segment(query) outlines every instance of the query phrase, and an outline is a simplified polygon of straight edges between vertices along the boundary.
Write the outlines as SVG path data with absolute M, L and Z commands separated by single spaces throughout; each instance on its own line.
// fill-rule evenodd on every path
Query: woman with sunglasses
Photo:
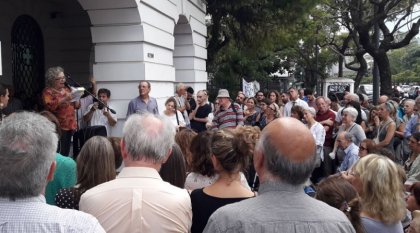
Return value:
M 271 122 L 279 117 L 279 108 L 277 104 L 276 103 L 272 103 L 268 100 L 264 99 L 260 104 L 260 106 L 263 112 L 262 116 L 260 117 L 259 124 L 261 130 L 267 125 Z
M 369 139 L 365 139 L 360 143 L 359 150 L 359 158 L 365 157 L 365 156 L 369 154 L 374 153 L 374 144 L 373 140 Z

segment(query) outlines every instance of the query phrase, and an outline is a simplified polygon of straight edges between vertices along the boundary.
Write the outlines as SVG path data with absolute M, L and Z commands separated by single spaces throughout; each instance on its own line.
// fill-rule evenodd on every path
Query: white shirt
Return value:
M 186 123 L 183 116 L 181 112 L 177 110 L 178 120 L 177 122 L 177 119 L 175 114 L 174 114 L 170 116 L 169 116 L 164 113 L 164 111 L 160 114 L 163 116 L 164 116 L 168 117 L 173 124 L 174 126 L 178 126 L 185 127 L 186 125 Z M 178 123 L 179 120 L 179 125 Z
M 89 123 L 87 124 L 90 126 L 98 126 L 102 125 L 106 127 L 108 137 L 111 133 L 111 127 L 112 127 L 109 123 L 108 119 L 104 114 L 105 111 L 108 111 L 111 117 L 116 121 L 117 121 L 117 119 L 116 115 L 111 113 L 109 110 L 104 107 L 103 109 L 97 109 L 93 112 L 92 117 Z M 92 104 L 88 106 L 88 111 L 85 112 L 85 115 L 87 115 L 92 107 L 94 105 Z
M 79 204 L 80 210 L 95 216 L 108 233 L 115 233 L 128 232 L 132 233 L 141 232 L 189 232 L 192 222 L 192 210 L 190 197 L 187 190 L 176 187 L 162 180 L 156 169 L 144 167 L 124 167 L 116 179 L 99 185 L 85 192 L 81 197 Z
M 325 137 L 326 133 L 324 127 L 318 122 L 315 123 L 315 124 L 311 126 L 310 130 L 315 140 L 316 145 L 319 146 L 323 146 L 325 141 Z
M 14 201 L 4 198 L 0 198 L 0 232 L 29 232 L 33 233 L 58 232 L 80 232 L 105 233 L 104 229 L 102 228 L 97 219 L 90 215 L 76 210 L 68 209 L 64 209 L 51 205 L 46 204 L 45 196 L 41 195 L 40 196 L 22 199 L 18 199 Z
M 298 98 L 299 99 L 295 100 L 296 101 L 291 100 L 287 103 L 286 104 L 284 108 L 284 116 L 286 117 L 290 117 L 291 115 L 291 108 L 295 105 L 303 107 L 303 109 L 307 109 L 308 108 L 308 104 L 305 101 Z

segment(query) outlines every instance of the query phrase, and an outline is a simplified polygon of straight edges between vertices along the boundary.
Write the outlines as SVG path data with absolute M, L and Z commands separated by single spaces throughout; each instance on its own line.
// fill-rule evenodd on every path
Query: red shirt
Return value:
M 316 121 L 321 122 L 326 120 L 329 119 L 333 122 L 335 121 L 335 113 L 331 110 L 330 109 L 324 113 L 321 113 L 318 111 L 315 118 Z M 331 147 L 333 147 L 334 143 L 332 136 L 334 126 L 329 126 L 329 127 L 328 131 L 326 131 L 324 146 Z M 327 124 L 323 124 L 324 127 Z
M 49 87 L 48 87 L 43 90 L 42 97 L 44 103 L 45 109 L 53 113 L 57 118 L 60 124 L 60 128 L 63 130 L 74 130 L 77 128 L 77 124 L 74 110 L 75 110 L 73 102 L 66 102 L 59 105 L 59 101 L 66 98 L 66 93 L 71 93 L 70 89 L 66 88 L 63 88 L 62 91 L 59 91 Z

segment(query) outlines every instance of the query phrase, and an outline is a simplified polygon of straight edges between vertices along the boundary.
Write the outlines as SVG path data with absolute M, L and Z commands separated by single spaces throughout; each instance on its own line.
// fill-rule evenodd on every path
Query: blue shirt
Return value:
M 157 102 L 155 98 L 151 97 L 149 97 L 149 99 L 147 103 L 142 99 L 141 100 L 140 96 L 131 100 L 129 103 L 127 111 L 127 119 L 131 114 L 138 113 L 142 113 L 149 112 L 153 114 L 158 115 L 159 114 Z
M 359 152 L 359 147 L 357 146 L 353 143 L 351 143 L 344 151 L 345 154 L 344 159 L 339 168 L 338 171 L 345 171 L 349 169 L 359 158 L 358 154 Z
M 407 138 L 411 136 L 412 134 L 416 132 L 416 128 L 418 124 L 417 122 L 418 118 L 418 113 L 417 115 L 413 115 L 410 120 L 406 123 L 406 126 L 404 132 L 404 137 Z

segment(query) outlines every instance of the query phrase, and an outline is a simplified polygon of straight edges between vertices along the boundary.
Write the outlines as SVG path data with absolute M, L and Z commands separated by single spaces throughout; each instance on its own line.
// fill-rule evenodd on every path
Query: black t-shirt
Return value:
M 212 110 L 210 105 L 209 104 L 205 104 L 205 105 L 199 107 L 197 110 L 195 117 L 198 118 L 206 118 L 210 114 Z M 195 130 L 197 132 L 205 131 L 206 129 L 206 123 L 204 122 L 200 122 L 193 120 L 191 120 L 190 123 L 191 129 Z
M 188 101 L 190 106 L 190 110 L 187 110 L 188 115 L 189 114 L 195 109 L 197 105 L 195 100 L 194 98 L 190 98 Z
M 210 196 L 203 192 L 203 189 L 197 189 L 192 191 L 191 195 L 192 211 L 193 215 L 192 222 L 191 233 L 201 233 L 204 229 L 212 213 L 214 213 L 217 209 L 226 205 L 238 202 L 249 198 L 221 198 Z

